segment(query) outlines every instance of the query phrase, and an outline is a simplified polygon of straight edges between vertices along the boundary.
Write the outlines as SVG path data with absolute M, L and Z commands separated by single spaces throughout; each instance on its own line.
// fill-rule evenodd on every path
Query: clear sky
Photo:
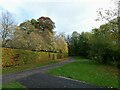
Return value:
M 57 31 L 59 33 L 63 32 L 67 34 L 71 34 L 74 31 L 80 32 L 85 31 L 91 31 L 91 29 L 95 27 L 99 27 L 102 22 L 98 22 L 94 20 L 97 18 L 97 14 L 96 11 L 100 8 L 108 9 L 111 5 L 111 0 L 0 0 L 0 11 L 5 10 L 7 10 L 12 13 L 16 20 L 16 21 L 18 24 L 26 20 L 31 20 L 29 19 L 35 18 L 36 19 L 42 16 L 47 16 L 51 18 L 55 23 L 56 26 L 55 31 Z

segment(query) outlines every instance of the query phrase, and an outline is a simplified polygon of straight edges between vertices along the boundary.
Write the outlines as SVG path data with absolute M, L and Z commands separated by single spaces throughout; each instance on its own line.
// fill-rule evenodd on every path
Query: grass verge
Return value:
M 70 63 L 58 68 L 53 69 L 46 72 L 46 73 L 54 75 L 67 77 L 69 78 L 78 80 L 83 81 L 87 83 L 93 84 L 98 86 L 102 86 L 109 87 L 118 88 L 118 87 L 120 88 L 118 80 L 118 69 L 115 67 L 107 65 L 102 65 L 93 61 L 88 59 L 80 58 L 77 57 L 75 62 Z
M 12 89 L 15 90 L 13 89 L 18 90 L 27 90 L 27 88 L 19 83 L 20 82 L 9 82 L 11 83 L 6 83 L 2 85 L 2 90 L 7 90 Z
M 8 67 L 2 69 L 2 74 L 8 74 L 17 72 L 21 71 L 35 68 L 47 65 L 52 64 L 53 64 L 66 60 L 64 59 L 60 60 L 52 60 L 47 62 L 41 63 L 37 63 L 27 64 L 20 66 L 22 65 L 18 66 L 14 66 Z

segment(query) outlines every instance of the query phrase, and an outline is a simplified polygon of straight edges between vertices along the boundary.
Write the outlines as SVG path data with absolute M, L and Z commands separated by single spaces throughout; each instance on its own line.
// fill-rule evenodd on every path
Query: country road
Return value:
M 55 64 L 52 64 L 40 67 L 28 70 L 22 71 L 16 73 L 10 74 L 2 75 L 2 81 L 3 83 L 10 82 L 15 80 L 20 79 L 24 77 L 26 77 L 30 75 L 40 73 L 50 69 L 59 67 L 65 64 L 72 62 L 74 62 L 74 59 L 73 58 L 69 58 L 69 59 L 62 62 L 59 62 Z
M 2 78 L 2 82 L 5 83 L 14 81 L 18 81 L 19 83 L 23 85 L 27 88 L 29 89 L 36 88 L 101 88 L 103 87 L 98 87 L 94 85 L 87 84 L 80 81 L 70 79 L 57 76 L 55 76 L 43 73 L 45 72 L 45 71 L 50 69 L 59 67 L 68 63 L 76 61 L 73 59 L 75 58 L 69 58 L 68 60 L 54 64 L 48 65 L 42 67 L 31 69 L 32 70 L 27 70 L 19 72 L 12 74 L 3 75 Z

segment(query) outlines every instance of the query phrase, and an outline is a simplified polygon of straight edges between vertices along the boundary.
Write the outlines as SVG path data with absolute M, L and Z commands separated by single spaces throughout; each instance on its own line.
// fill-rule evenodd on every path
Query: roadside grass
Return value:
M 41 67 L 46 65 L 53 64 L 60 62 L 61 62 L 67 59 L 68 58 L 63 58 L 65 59 L 53 60 L 46 62 L 40 63 L 28 64 L 20 66 L 7 67 L 2 69 L 2 74 L 8 74 L 17 72 L 25 70 L 33 69 L 34 68 Z M 24 86 L 22 85 L 18 82 L 8 82 L 10 83 L 6 83 L 2 84 L 2 87 L 0 87 L 1 88 L 3 89 L 1 90 L 8 90 L 12 89 L 15 90 L 13 89 L 18 90 L 29 90 Z
M 6 83 L 2 85 L 2 90 L 6 89 L 5 90 L 13 89 L 14 90 L 14 89 L 17 90 L 27 90 L 27 88 L 19 83 L 20 82 L 9 82 L 11 83 Z
M 74 60 L 80 60 L 78 61 L 83 60 L 86 58 L 78 56 L 77 56 L 73 57 L 76 59 Z
M 109 87 L 118 88 L 118 87 L 120 88 L 118 80 L 118 69 L 115 67 L 107 65 L 102 65 L 91 60 L 82 58 L 80 57 L 76 57 L 76 59 L 75 57 L 76 61 L 62 66 L 62 67 L 57 68 L 50 70 L 49 69 L 46 73 L 54 75 L 67 77 L 73 79 L 81 81 L 92 84 L 98 86 Z
M 35 63 L 27 64 L 16 66 L 6 67 L 2 69 L 2 74 L 8 74 L 17 72 L 25 70 L 27 70 L 35 68 L 40 67 L 51 64 L 53 64 L 66 60 L 64 59 L 60 60 L 52 60 L 45 62 L 39 63 Z

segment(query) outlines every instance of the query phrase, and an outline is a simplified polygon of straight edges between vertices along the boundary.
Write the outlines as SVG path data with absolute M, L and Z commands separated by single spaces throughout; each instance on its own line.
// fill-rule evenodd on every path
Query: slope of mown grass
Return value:
M 106 65 L 102 65 L 95 62 L 91 60 L 88 59 L 78 58 L 78 56 L 76 61 L 65 65 L 61 67 L 50 70 L 45 73 L 47 73 L 59 76 L 62 76 L 78 80 L 87 82 L 88 83 L 99 86 L 112 87 L 116 88 L 120 87 L 118 81 L 118 69 L 115 67 Z

